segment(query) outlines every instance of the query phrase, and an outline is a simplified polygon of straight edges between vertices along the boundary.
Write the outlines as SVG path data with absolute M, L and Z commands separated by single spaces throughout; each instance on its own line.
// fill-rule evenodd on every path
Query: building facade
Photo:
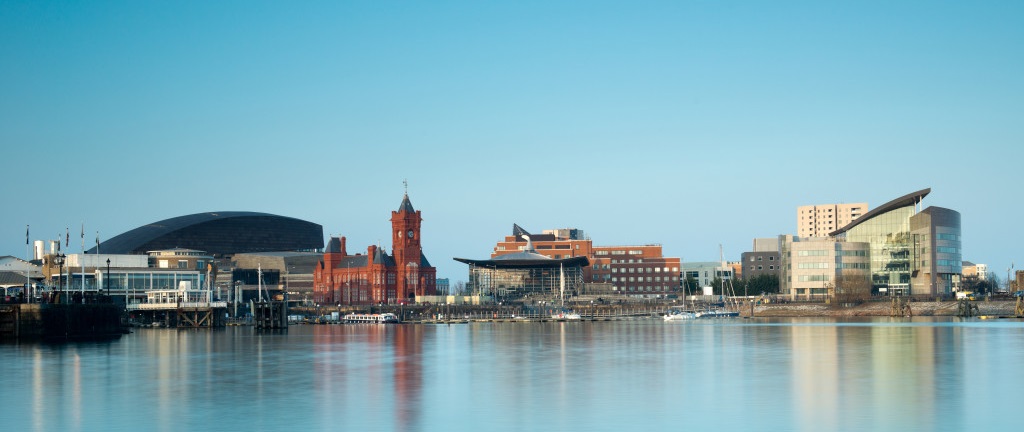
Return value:
M 918 207 L 925 196 L 930 193 L 930 189 L 925 189 L 897 198 L 869 212 L 829 235 L 839 241 L 866 243 L 870 245 L 870 255 L 871 279 L 874 293 L 893 295 L 947 295 L 956 289 L 962 270 L 962 260 L 960 226 L 960 216 L 958 212 L 940 207 L 930 207 L 918 212 Z
M 731 281 L 735 275 L 733 266 L 726 262 L 718 261 L 714 262 L 690 262 L 682 263 L 681 272 L 684 282 L 694 280 L 697 286 L 687 286 L 686 289 L 689 294 L 701 293 L 701 288 L 711 286 L 715 279 L 720 279 L 723 281 Z
M 870 244 L 862 242 L 849 242 L 819 237 L 803 238 L 786 235 L 780 237 L 780 256 L 782 260 L 779 278 L 780 282 L 780 293 L 795 299 L 811 299 L 831 297 L 839 293 L 856 291 L 865 296 L 870 296 Z
M 778 276 L 781 271 L 781 261 L 780 252 L 776 251 L 756 251 L 754 252 L 745 252 L 741 254 L 741 273 L 740 278 L 747 280 L 766 275 L 771 275 Z
M 832 232 L 854 221 L 868 211 L 868 203 L 854 203 L 850 204 L 829 204 L 800 206 L 797 210 L 797 235 L 802 238 L 817 237 L 826 237 Z
M 321 263 L 314 269 L 313 280 L 314 301 L 320 304 L 333 304 L 352 305 L 385 303 L 390 304 L 414 301 L 415 296 L 436 295 L 436 269 L 429 262 L 422 251 L 421 236 L 422 215 L 420 211 L 415 210 L 406 193 L 398 210 L 392 213 L 392 254 L 388 255 L 384 249 L 373 245 L 368 247 L 365 254 L 348 255 L 345 237 L 331 237 Z
M 952 210 L 933 206 L 925 209 L 909 218 L 915 259 L 911 279 L 911 294 L 922 295 L 948 294 L 959 290 L 962 274 L 961 223 L 960 214 Z
M 680 268 L 680 258 L 664 257 L 661 245 L 609 246 L 594 246 L 592 240 L 586 237 L 582 230 L 572 228 L 552 230 L 546 230 L 541 234 L 531 234 L 514 223 L 512 235 L 497 243 L 490 257 L 495 258 L 524 251 L 531 244 L 536 253 L 554 259 L 561 259 L 577 257 L 587 257 L 591 266 L 582 268 L 582 277 L 585 285 L 583 289 L 586 293 L 599 294 L 617 294 L 637 296 L 654 296 L 677 292 L 681 289 Z
M 543 298 L 568 297 L 580 294 L 584 291 L 584 270 L 589 264 L 589 259 L 584 256 L 569 257 L 556 259 L 539 253 L 529 240 L 522 251 L 497 256 L 488 260 L 477 260 L 458 258 L 453 259 L 469 265 L 469 281 L 466 288 L 471 295 L 493 299 L 498 302 L 521 299 L 525 297 L 538 295 Z
M 741 254 L 740 266 L 739 271 L 735 274 L 737 278 L 747 280 L 766 275 L 780 276 L 781 264 L 778 238 L 755 238 L 753 241 L 753 250 L 749 252 L 745 252 Z

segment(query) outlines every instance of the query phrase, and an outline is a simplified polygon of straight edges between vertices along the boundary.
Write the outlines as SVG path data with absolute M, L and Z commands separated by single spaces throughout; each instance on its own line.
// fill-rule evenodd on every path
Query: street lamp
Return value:
M 58 298 L 60 303 L 64 303 L 63 294 L 63 265 L 65 261 L 66 256 L 62 253 L 58 253 L 54 258 L 54 260 L 58 266 L 59 271 L 58 274 Z
M 110 266 L 111 262 L 109 258 L 107 259 L 106 260 L 106 268 L 107 266 L 106 272 L 104 275 L 104 288 L 105 294 L 109 296 L 109 284 Z

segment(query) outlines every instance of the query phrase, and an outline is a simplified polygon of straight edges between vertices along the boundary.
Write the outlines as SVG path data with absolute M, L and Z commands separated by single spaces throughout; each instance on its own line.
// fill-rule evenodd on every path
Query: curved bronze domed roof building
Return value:
M 87 253 L 124 254 L 144 254 L 150 251 L 183 248 L 201 250 L 215 256 L 233 255 L 239 253 L 282 251 L 320 251 L 324 246 L 322 226 L 308 221 L 265 213 L 230 211 L 201 213 L 176 217 L 144 225 L 116 236 L 91 249 Z

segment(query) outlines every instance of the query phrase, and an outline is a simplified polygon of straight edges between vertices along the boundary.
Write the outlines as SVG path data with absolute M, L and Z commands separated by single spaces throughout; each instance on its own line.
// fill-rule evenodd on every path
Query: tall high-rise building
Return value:
M 797 210 L 797 226 L 798 237 L 804 238 L 817 237 L 827 237 L 830 233 L 839 229 L 852 222 L 868 211 L 868 203 L 853 203 L 849 204 L 829 204 L 800 206 Z

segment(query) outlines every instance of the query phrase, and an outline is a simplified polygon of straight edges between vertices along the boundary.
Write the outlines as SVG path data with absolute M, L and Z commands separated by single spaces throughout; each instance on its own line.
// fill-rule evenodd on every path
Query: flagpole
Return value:
M 23 291 L 25 295 L 24 301 L 27 303 L 31 303 L 32 297 L 34 297 L 31 292 L 31 283 L 30 276 L 32 255 L 31 251 L 29 229 L 30 225 L 26 225 L 26 242 L 27 262 L 28 266 L 26 266 L 26 283 L 25 287 Z
M 82 294 L 82 303 L 85 304 L 85 267 L 84 263 L 85 259 L 84 244 L 84 222 L 82 222 L 81 227 L 80 235 L 81 239 L 81 252 L 80 259 L 82 278 L 81 292 Z

